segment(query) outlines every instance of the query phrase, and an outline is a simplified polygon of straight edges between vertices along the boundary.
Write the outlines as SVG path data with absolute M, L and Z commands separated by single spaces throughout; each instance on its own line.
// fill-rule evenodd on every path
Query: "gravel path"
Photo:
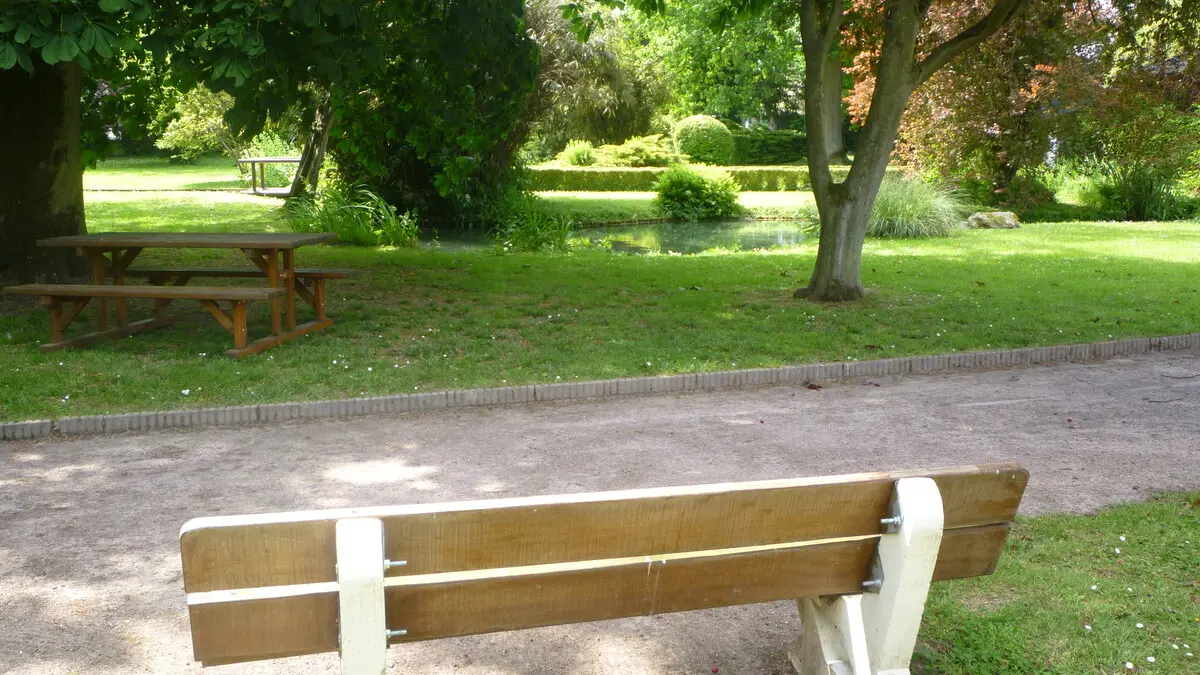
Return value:
M 1025 464 L 1033 473 L 1022 512 L 1082 511 L 1164 490 L 1200 489 L 1200 353 L 1176 351 L 1094 364 L 889 378 L 832 385 L 820 390 L 781 388 L 432 413 L 263 427 L 0 444 L 0 673 L 193 673 L 176 538 L 181 523 L 194 516 L 436 501 L 789 477 L 1014 460 Z M 799 630 L 794 604 L 771 604 L 446 640 L 390 649 L 394 673 L 711 673 L 790 673 L 781 649 Z M 214 673 L 337 673 L 336 657 L 323 655 L 218 668 Z

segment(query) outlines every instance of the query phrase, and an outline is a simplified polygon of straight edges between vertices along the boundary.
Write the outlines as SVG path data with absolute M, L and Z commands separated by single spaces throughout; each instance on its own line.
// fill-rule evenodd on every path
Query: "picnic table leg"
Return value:
M 296 310 L 296 289 L 294 249 L 286 249 L 282 252 L 283 256 L 283 266 L 284 284 L 287 290 L 285 303 L 286 309 L 287 330 L 293 330 L 297 327 Z
M 325 279 L 313 279 L 311 288 L 314 301 L 313 305 L 316 313 L 316 321 L 324 321 L 326 318 L 326 302 Z
M 142 247 L 132 247 L 125 250 L 123 254 L 120 249 L 114 249 L 111 254 L 110 270 L 114 285 L 124 285 L 124 272 L 141 251 Z M 127 307 L 125 298 L 116 298 L 115 302 L 117 317 L 117 323 L 122 326 L 127 324 Z
M 268 281 L 271 288 L 279 288 L 281 285 L 278 250 L 274 249 L 267 249 L 265 252 L 266 256 Z M 276 297 L 270 300 L 272 327 L 272 333 L 279 336 L 282 332 L 281 305 L 280 298 Z
M 232 333 L 234 340 L 235 348 L 241 349 L 246 347 L 248 338 L 246 307 L 246 302 L 236 301 L 232 305 L 231 311 L 232 325 Z
M 106 261 L 103 250 L 95 249 L 87 249 L 87 253 L 91 259 L 92 267 L 92 284 L 101 284 L 105 283 L 107 261 Z M 104 331 L 108 329 L 107 310 L 107 299 L 100 297 L 96 297 L 96 306 L 97 312 L 96 319 L 98 331 Z

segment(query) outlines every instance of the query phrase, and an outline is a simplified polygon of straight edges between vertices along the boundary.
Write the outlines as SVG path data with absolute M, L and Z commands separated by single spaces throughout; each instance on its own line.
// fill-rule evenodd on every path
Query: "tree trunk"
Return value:
M 327 98 L 324 103 L 319 106 L 314 122 L 312 132 L 302 151 L 301 160 L 294 177 L 290 193 L 293 197 L 316 191 L 328 143 L 330 128 L 332 121 L 332 108 Z
M 72 62 L 50 66 L 35 58 L 35 71 L 31 74 L 16 68 L 0 71 L 0 192 L 0 268 L 22 281 L 35 279 L 57 280 L 84 273 L 84 261 L 71 249 L 44 249 L 37 246 L 36 241 L 41 238 L 85 233 L 81 154 L 81 100 L 84 75 L 81 66 Z
M 822 84 L 825 90 L 822 103 L 825 107 L 824 113 L 831 122 L 824 126 L 825 142 L 825 151 L 831 164 L 848 164 L 848 158 L 844 144 L 842 132 L 843 124 L 843 77 L 840 53 L 835 51 L 826 58 L 824 65 L 826 71 L 822 78 Z

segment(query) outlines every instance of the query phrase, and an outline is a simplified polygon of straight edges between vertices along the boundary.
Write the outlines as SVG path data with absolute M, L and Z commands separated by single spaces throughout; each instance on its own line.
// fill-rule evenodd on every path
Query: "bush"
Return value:
M 1173 176 L 1144 164 L 1122 165 L 1109 161 L 1096 161 L 1091 163 L 1087 178 L 1079 192 L 1080 203 L 1117 214 L 1123 219 L 1131 221 L 1172 220 L 1187 218 L 1195 212 L 1195 203 L 1180 192 Z
M 593 146 L 589 141 L 584 141 L 572 140 L 566 145 L 565 149 L 556 156 L 557 161 L 574 166 L 589 166 L 595 163 L 596 159 Z
M 269 157 L 296 156 L 298 152 L 294 145 L 279 135 L 271 132 L 263 132 L 254 138 L 250 145 L 242 151 L 242 157 Z M 296 165 L 284 164 L 264 164 L 264 187 L 287 187 L 291 185 L 292 178 Z M 243 173 L 243 178 L 249 186 L 250 178 L 248 171 L 248 165 L 239 165 Z
M 670 140 L 661 135 L 656 134 L 648 136 L 631 138 L 621 145 L 603 145 L 596 149 L 595 165 L 601 167 L 664 167 L 678 159 Z
M 946 237 L 960 227 L 969 208 L 958 193 L 941 186 L 917 180 L 895 177 L 886 177 L 882 184 L 870 217 L 867 235 L 875 237 Z
M 493 234 L 501 251 L 505 252 L 516 251 L 539 252 L 543 251 L 564 252 L 568 250 L 570 237 L 576 227 L 574 221 L 566 216 L 548 214 L 542 207 L 540 201 L 534 196 L 514 191 L 508 195 L 499 206 L 495 215 L 496 224 Z
M 742 209 L 738 201 L 739 186 L 728 172 L 720 169 L 704 168 L 676 164 L 665 170 L 656 184 L 656 205 L 670 217 L 691 221 L 732 217 L 742 214 Z
M 415 215 L 409 212 L 399 213 L 395 207 L 373 192 L 360 185 L 347 185 L 333 181 L 325 183 L 315 198 L 308 195 L 289 200 L 286 210 L 288 224 L 296 232 L 336 233 L 339 243 L 364 246 L 416 247 L 418 240 L 418 223 Z
M 748 131 L 742 130 L 733 132 L 734 152 L 734 162 L 739 165 L 774 165 L 805 161 L 807 155 L 807 136 L 800 132 L 789 130 L 774 131 L 765 129 L 753 129 Z
M 715 118 L 705 115 L 696 115 L 681 120 L 675 125 L 673 133 L 676 153 L 690 156 L 692 161 L 718 165 L 727 165 L 732 163 L 734 146 L 733 135 L 725 125 Z

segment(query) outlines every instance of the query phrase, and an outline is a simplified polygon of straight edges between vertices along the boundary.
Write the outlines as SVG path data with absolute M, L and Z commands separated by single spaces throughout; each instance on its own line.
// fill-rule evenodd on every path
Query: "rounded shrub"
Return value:
M 671 166 L 662 173 L 655 186 L 657 192 L 656 205 L 669 217 L 692 221 L 733 217 L 742 214 L 742 209 L 738 201 L 739 186 L 729 173 L 720 169 L 694 167 L 677 164 Z
M 734 142 L 732 133 L 719 119 L 705 115 L 695 115 L 679 121 L 674 127 L 673 134 L 676 152 L 688 155 L 692 161 L 718 165 L 727 165 L 733 162 Z
M 968 208 L 959 194 L 944 187 L 917 180 L 889 176 L 883 181 L 871 214 L 867 234 L 876 237 L 947 237 L 961 227 Z

